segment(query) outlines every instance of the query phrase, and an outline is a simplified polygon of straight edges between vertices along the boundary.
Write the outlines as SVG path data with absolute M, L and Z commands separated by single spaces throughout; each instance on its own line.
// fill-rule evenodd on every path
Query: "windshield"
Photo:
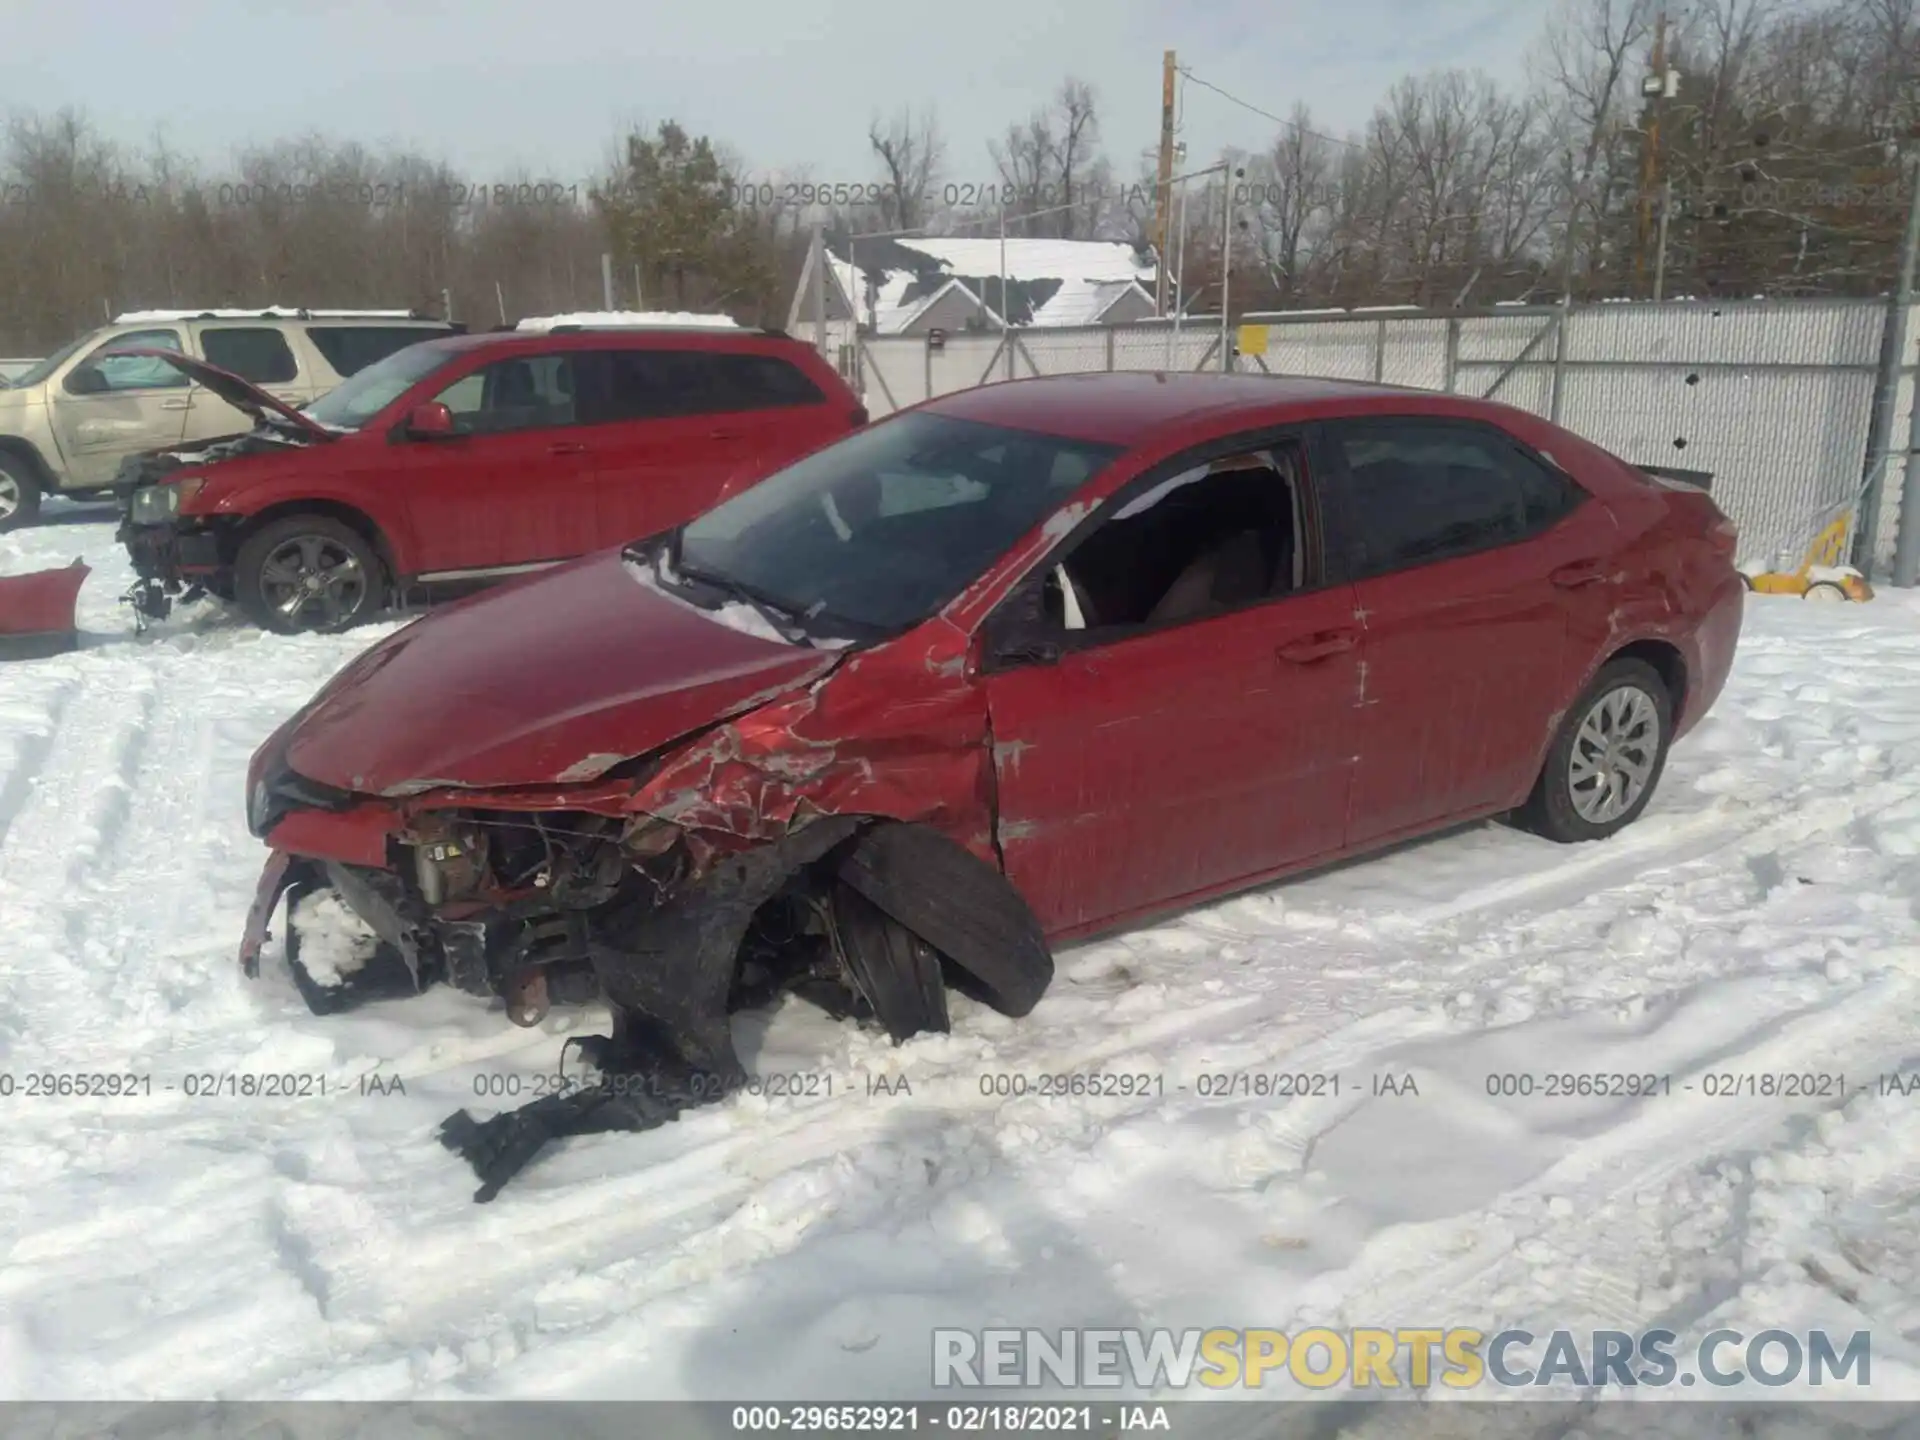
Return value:
M 835 620 L 889 634 L 921 622 L 958 594 L 1027 531 L 1120 453 L 1120 448 L 914 412 L 858 432 L 776 474 L 684 528 L 675 561 L 684 573 L 733 583 L 798 616 Z
M 8 383 L 11 388 L 28 388 L 42 383 L 69 358 L 101 332 L 96 330 L 81 336 L 62 347 L 50 356 L 37 362 L 33 367 L 17 375 Z
M 303 413 L 319 424 L 337 429 L 357 430 L 418 382 L 448 363 L 452 357 L 439 345 L 424 342 L 410 345 L 361 370 L 306 407 Z

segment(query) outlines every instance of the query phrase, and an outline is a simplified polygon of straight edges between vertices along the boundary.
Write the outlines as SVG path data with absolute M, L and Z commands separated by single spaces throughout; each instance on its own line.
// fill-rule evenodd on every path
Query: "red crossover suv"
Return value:
M 904 1035 L 947 1028 L 949 984 L 1017 1016 L 1036 1004 L 1052 978 L 1051 945 L 1506 810 L 1554 841 L 1599 840 L 1635 820 L 1654 793 L 1670 743 L 1701 721 L 1729 675 L 1744 606 L 1733 529 L 1704 492 L 1664 481 L 1535 416 L 1494 403 L 1350 382 L 1122 372 L 989 384 L 905 410 L 781 471 L 681 528 L 428 616 L 362 654 L 262 745 L 248 774 L 249 826 L 272 850 L 241 952 L 251 974 L 281 895 L 290 888 L 287 961 L 319 1012 L 441 981 L 506 1000 L 513 1020 L 533 1024 L 553 1001 L 604 995 L 616 1025 L 589 1053 L 612 1081 L 480 1124 L 456 1115 L 445 1135 L 494 1189 L 548 1137 L 589 1129 L 646 1128 L 739 1081 L 727 1014 L 789 989 Z
M 846 434 L 868 418 L 844 382 L 809 346 L 771 331 L 688 327 L 493 333 L 432 340 L 397 351 L 298 411 L 232 374 L 169 351 L 128 350 L 166 361 L 258 422 L 249 433 L 134 457 L 118 477 L 129 506 L 121 533 L 140 579 L 130 598 L 143 618 L 166 615 L 175 597 L 208 592 L 236 602 L 262 626 L 283 632 L 342 629 L 412 590 L 487 581 L 676 527 L 777 467 Z

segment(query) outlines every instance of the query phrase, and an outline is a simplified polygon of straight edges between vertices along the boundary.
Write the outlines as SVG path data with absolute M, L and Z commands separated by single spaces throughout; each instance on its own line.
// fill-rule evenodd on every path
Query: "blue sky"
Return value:
M 1453 66 L 1483 70 L 1506 84 L 1524 83 L 1526 51 L 1542 31 L 1549 0 L 1317 0 L 1105 0 L 974 0 L 945 7 L 908 0 L 752 0 L 670 5 L 638 0 L 547 0 L 541 4 L 435 0 L 170 0 L 166 5 L 16 3 L 8 4 L 0 60 L 0 110 L 80 108 L 116 138 L 139 145 L 161 131 L 170 145 L 218 166 L 240 144 L 313 132 L 441 154 L 480 180 L 521 170 L 566 183 L 596 174 L 622 127 L 673 118 L 730 145 L 756 173 L 808 168 L 820 182 L 872 179 L 865 134 L 872 112 L 932 106 L 948 139 L 948 181 L 991 179 L 986 142 L 1025 115 L 1071 73 L 1097 87 L 1107 148 L 1124 174 L 1156 137 L 1161 51 L 1171 46 L 1196 74 L 1276 115 L 1305 100 L 1324 129 L 1358 126 L 1390 83 L 1408 71 Z M 1224 146 L 1263 147 L 1276 127 L 1196 85 L 1187 90 L 1184 128 L 1190 156 L 1211 159 Z

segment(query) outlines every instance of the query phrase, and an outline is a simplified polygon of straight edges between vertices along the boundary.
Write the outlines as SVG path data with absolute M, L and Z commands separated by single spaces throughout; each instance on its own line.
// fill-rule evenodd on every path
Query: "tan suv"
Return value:
M 45 493 L 92 499 L 112 492 L 121 463 L 132 454 L 245 432 L 254 421 L 159 358 L 107 353 L 129 348 L 174 350 L 245 378 L 290 406 L 300 406 L 324 394 L 353 373 L 415 342 L 464 328 L 403 311 L 274 310 L 135 311 L 75 341 L 0 385 L 0 532 L 33 522 Z

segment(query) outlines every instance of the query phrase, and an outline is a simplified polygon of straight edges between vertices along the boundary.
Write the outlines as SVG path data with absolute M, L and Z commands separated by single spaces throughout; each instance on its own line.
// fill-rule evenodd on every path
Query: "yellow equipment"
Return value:
M 1745 574 L 1747 588 L 1755 593 L 1798 595 L 1807 600 L 1864 602 L 1873 598 L 1872 586 L 1858 570 L 1842 564 L 1851 518 L 1850 507 L 1841 511 L 1813 540 L 1802 563 L 1796 570 L 1771 570 Z

